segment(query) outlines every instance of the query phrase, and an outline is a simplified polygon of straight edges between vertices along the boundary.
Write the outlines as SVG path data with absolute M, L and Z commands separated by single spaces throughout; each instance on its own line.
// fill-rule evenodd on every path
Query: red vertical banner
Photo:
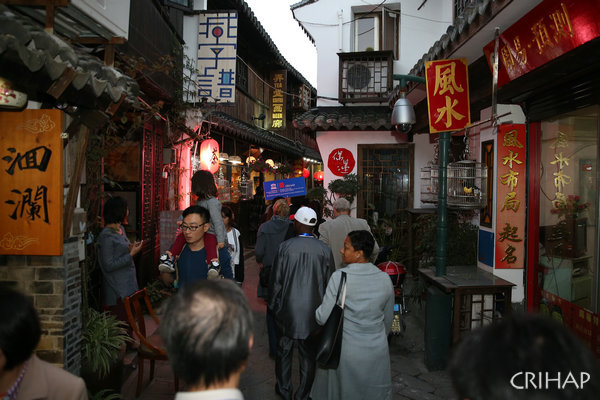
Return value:
M 504 269 L 517 269 L 524 268 L 525 242 L 525 212 L 526 204 L 525 200 L 526 180 L 526 132 L 524 124 L 506 124 L 498 126 L 497 177 L 496 226 L 496 235 L 495 268 Z
M 466 59 L 452 59 L 448 60 L 439 60 L 426 62 L 426 80 L 430 133 L 460 130 L 470 125 L 470 110 L 468 76 L 468 64 Z

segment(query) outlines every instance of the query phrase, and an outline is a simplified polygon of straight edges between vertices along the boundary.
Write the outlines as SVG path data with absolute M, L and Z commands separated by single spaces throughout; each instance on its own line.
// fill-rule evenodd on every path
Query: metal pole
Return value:
M 439 140 L 439 190 L 437 214 L 438 215 L 436 250 L 436 276 L 444 276 L 446 273 L 446 252 L 447 230 L 447 171 L 450 136 L 450 132 L 441 132 Z

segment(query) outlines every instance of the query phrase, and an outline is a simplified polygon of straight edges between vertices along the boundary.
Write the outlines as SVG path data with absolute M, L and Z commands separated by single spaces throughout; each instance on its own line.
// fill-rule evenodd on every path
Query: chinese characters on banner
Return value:
M 525 234 L 525 210 L 526 204 L 525 200 L 526 182 L 526 132 L 524 124 L 506 124 L 498 126 L 498 144 L 497 163 L 498 179 L 497 184 L 496 225 L 495 268 L 503 269 L 516 268 L 524 268 Z
M 197 89 L 198 99 L 207 98 L 208 102 L 222 101 L 235 102 L 235 81 L 237 46 L 237 27 L 238 17 L 236 12 L 221 12 L 219 13 L 205 13 L 199 14 L 198 24 Z
M 468 65 L 466 59 L 452 59 L 450 60 L 441 60 L 426 62 L 426 80 L 430 133 L 460 130 L 470 124 L 470 111 L 468 77 Z
M 562 0 L 545 0 L 503 32 L 499 38 L 499 56 L 498 83 L 499 87 L 537 68 L 600 35 L 600 1 Z M 494 40 L 484 46 L 484 53 L 491 69 L 493 64 L 491 59 L 494 49 Z
M 327 165 L 330 170 L 334 175 L 339 176 L 345 176 L 349 174 L 353 171 L 355 164 L 355 160 L 351 151 L 347 149 L 343 148 L 335 148 L 329 155 Z
M 284 129 L 286 124 L 286 97 L 285 93 L 287 88 L 287 70 L 278 70 L 271 72 L 270 80 L 272 88 L 271 101 L 271 129 L 277 130 L 280 129 Z
M 62 231 L 63 187 L 63 147 L 60 135 L 63 130 L 63 113 L 59 110 L 45 110 L 25 110 L 21 112 L 0 112 L 1 167 L 0 172 L 0 254 L 25 255 L 61 255 L 63 235 Z

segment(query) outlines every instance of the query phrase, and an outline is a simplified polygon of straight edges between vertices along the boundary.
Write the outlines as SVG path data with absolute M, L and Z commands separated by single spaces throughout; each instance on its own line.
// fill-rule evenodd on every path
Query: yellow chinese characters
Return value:
M 435 83 L 434 94 L 441 95 L 448 93 L 451 95 L 464 92 L 464 88 L 456 83 L 455 63 L 449 63 L 447 64 L 436 65 L 435 70 Z M 462 120 L 465 116 L 456 111 L 455 108 L 458 104 L 458 100 L 445 95 L 445 106 L 437 109 L 439 115 L 435 122 L 438 123 L 445 117 L 445 126 L 448 127 L 452 126 L 452 119 Z

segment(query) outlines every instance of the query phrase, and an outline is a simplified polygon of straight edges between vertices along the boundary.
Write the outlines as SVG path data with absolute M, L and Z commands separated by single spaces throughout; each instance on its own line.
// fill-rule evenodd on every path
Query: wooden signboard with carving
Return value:
M 63 146 L 61 136 L 64 118 L 61 110 L 25 110 L 21 112 L 0 112 L 0 199 L 0 254 L 23 255 L 61 255 L 63 250 L 62 214 L 63 204 Z

